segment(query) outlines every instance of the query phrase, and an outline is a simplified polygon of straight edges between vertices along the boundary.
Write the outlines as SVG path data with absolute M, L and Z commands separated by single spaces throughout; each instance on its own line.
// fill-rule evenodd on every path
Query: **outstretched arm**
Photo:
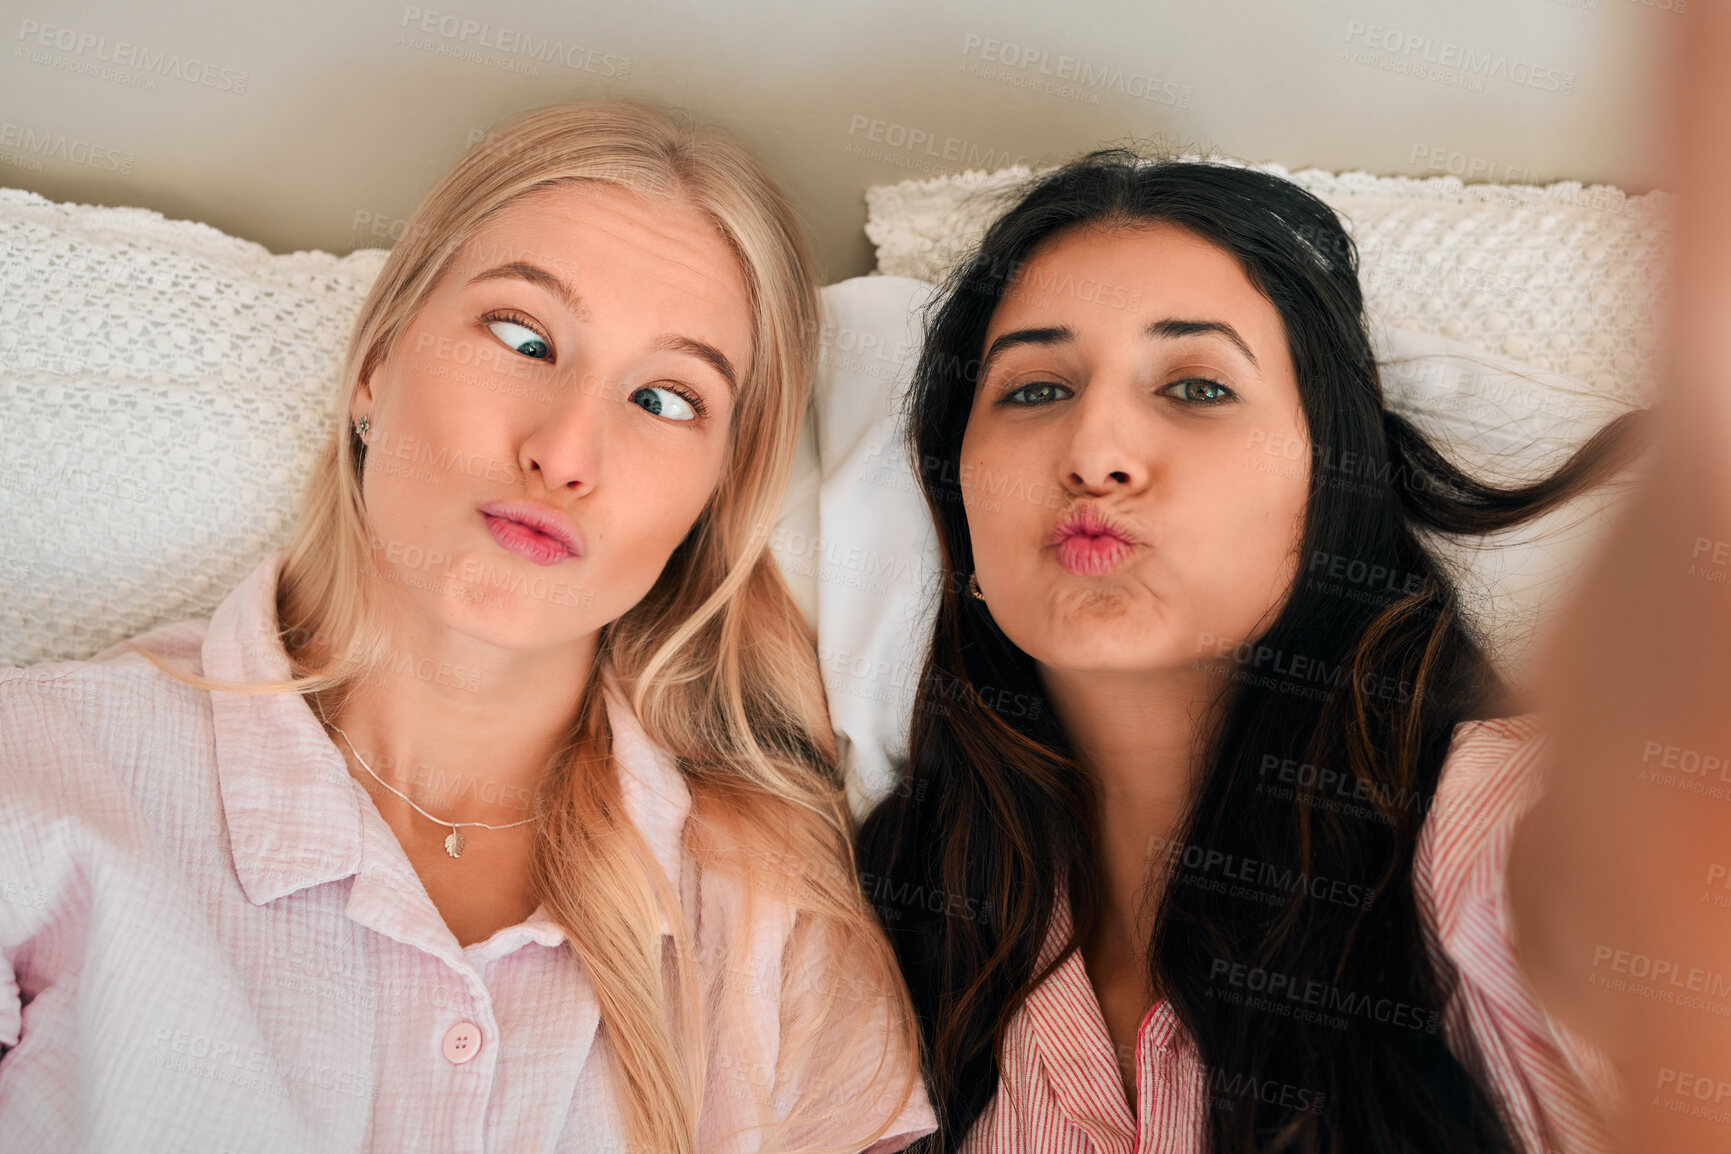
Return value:
M 1701 0 L 1678 19 L 1670 78 L 1671 185 L 1679 194 L 1666 371 L 1656 412 L 1651 467 L 1551 634 L 1538 671 L 1534 697 L 1551 739 L 1546 795 L 1521 824 L 1510 856 L 1509 889 L 1517 955 L 1549 1012 L 1611 1056 L 1626 1084 L 1625 1149 L 1674 1153 L 1731 1149 L 1731 0 Z

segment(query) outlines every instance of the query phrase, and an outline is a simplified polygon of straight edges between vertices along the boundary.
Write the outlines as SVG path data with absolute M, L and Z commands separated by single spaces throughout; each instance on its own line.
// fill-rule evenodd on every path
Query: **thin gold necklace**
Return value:
M 319 710 L 321 718 L 327 726 L 341 734 L 361 766 L 384 788 L 405 802 L 418 813 L 437 824 L 449 827 L 451 831 L 444 841 L 444 847 L 447 854 L 454 859 L 460 857 L 466 845 L 466 839 L 460 831 L 459 826 L 473 826 L 491 830 L 503 830 L 527 824 L 538 820 L 539 814 L 516 822 L 497 825 L 473 821 L 463 822 L 453 822 L 440 819 L 424 810 L 410 798 L 380 777 L 362 758 L 345 732 L 325 717 L 321 703 Z

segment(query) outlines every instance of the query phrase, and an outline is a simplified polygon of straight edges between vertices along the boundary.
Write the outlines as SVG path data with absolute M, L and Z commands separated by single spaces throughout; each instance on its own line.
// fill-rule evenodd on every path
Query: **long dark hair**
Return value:
M 862 826 L 861 859 L 920 1013 L 941 1129 L 928 1148 L 954 1149 L 995 1095 L 1007 1021 L 1035 987 L 1089 935 L 1100 903 L 1100 871 L 1091 842 L 1097 798 L 1050 709 L 1043 709 L 1037 668 L 963 589 L 974 562 L 959 486 L 959 455 L 986 331 L 999 301 L 1043 241 L 1082 224 L 1167 222 L 1229 251 L 1282 317 L 1313 453 L 1299 575 L 1272 624 L 1238 657 L 1248 674 L 1270 674 L 1263 655 L 1302 655 L 1328 691 L 1297 692 L 1278 675 L 1228 678 L 1207 727 L 1203 779 L 1171 852 L 1149 952 L 1150 973 L 1195 1042 L 1210 1077 L 1206 1132 L 1211 1151 L 1514 1151 L 1517 1143 L 1469 1048 L 1457 1056 L 1437 1026 L 1455 977 L 1431 958 L 1412 886 L 1413 854 L 1455 724 L 1497 711 L 1506 691 L 1460 609 L 1456 588 L 1416 531 L 1482 535 L 1552 510 L 1632 459 L 1640 413 L 1615 419 L 1546 479 L 1504 488 L 1469 477 L 1385 402 L 1365 322 L 1355 247 L 1331 208 L 1289 180 L 1228 164 L 1148 159 L 1118 148 L 1094 153 L 1043 177 L 997 222 L 936 298 L 908 400 L 910 446 L 941 545 L 945 579 L 917 692 L 904 781 Z M 1326 992 L 1332 1013 L 1285 1016 L 1252 1008 L 1241 974 Z M 1250 902 L 1194 875 L 1214 853 L 1257 864 L 1273 897 Z M 1057 960 L 1038 966 L 1062 878 L 1075 927 Z M 1214 1093 L 1225 1086 L 1293 1088 L 1283 1095 Z M 1405 1007 L 1392 1023 L 1354 1006 Z M 1299 768 L 1271 790 L 1268 766 Z M 1317 900 L 1313 880 L 1327 878 L 1337 900 Z

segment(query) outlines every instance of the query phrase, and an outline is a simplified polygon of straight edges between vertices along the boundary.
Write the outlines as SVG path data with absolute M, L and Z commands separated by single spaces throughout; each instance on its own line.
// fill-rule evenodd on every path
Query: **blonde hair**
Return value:
M 817 284 L 801 226 L 774 182 L 740 145 L 658 109 L 629 101 L 549 106 L 512 119 L 461 158 L 424 200 L 363 303 L 346 356 L 330 440 L 315 467 L 278 585 L 276 638 L 307 638 L 289 681 L 234 684 L 183 673 L 140 651 L 172 675 L 207 688 L 243 692 L 344 693 L 387 656 L 388 639 L 363 580 L 373 556 L 360 486 L 361 447 L 348 425 L 354 391 L 382 364 L 463 246 L 508 204 L 539 190 L 595 181 L 694 205 L 711 219 L 739 259 L 753 315 L 753 353 L 736 401 L 727 466 L 717 492 L 646 597 L 601 632 L 597 662 L 571 728 L 542 785 L 533 877 L 539 898 L 565 929 L 597 995 L 608 1040 L 622 1072 L 621 1110 L 634 1150 L 694 1151 L 708 1065 L 727 1006 L 702 1007 L 693 945 L 678 898 L 625 812 L 600 685 L 615 677 L 648 737 L 675 758 L 693 797 L 684 842 L 707 877 L 732 879 L 747 894 L 772 891 L 802 918 L 794 939 L 818 944 L 830 959 L 848 959 L 889 1014 L 882 1051 L 904 1056 L 903 1104 L 917 1080 L 918 1035 L 896 961 L 862 895 L 813 636 L 765 546 L 788 476 L 816 360 Z M 783 1028 L 773 1081 L 799 1076 L 778 1141 L 857 1114 L 861 1072 L 816 1044 L 848 1033 L 834 983 Z M 675 928 L 673 957 L 663 959 L 660 912 Z M 894 1109 L 874 1133 L 848 1136 L 856 1150 L 884 1134 Z M 867 1080 L 883 1101 L 887 1060 Z M 755 920 L 747 913 L 732 936 L 736 951 Z M 710 987 L 737 996 L 747 984 L 724 979 Z M 783 988 L 810 975 L 783 973 Z

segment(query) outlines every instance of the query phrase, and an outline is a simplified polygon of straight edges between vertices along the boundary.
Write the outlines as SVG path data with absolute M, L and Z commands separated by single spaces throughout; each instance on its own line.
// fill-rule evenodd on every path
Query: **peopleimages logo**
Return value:
M 239 94 L 246 92 L 249 73 L 193 57 L 116 39 L 64 26 L 23 19 L 16 37 L 30 48 L 53 50 L 94 66 L 107 65 L 162 77 L 172 77 L 193 84 Z
M 533 64 L 556 64 L 573 70 L 590 72 L 606 79 L 626 80 L 632 63 L 624 56 L 511 27 L 496 25 L 451 13 L 405 5 L 400 23 L 405 43 L 422 50 L 437 50 L 434 42 L 425 38 L 434 37 L 453 46 L 462 46 L 475 50 L 474 56 L 448 52 L 439 53 L 501 66 L 511 63 L 518 71 L 532 68 Z M 488 57 L 481 49 L 499 53 L 498 57 Z
M 1349 55 L 1355 45 L 1384 54 L 1393 59 L 1382 63 L 1402 63 L 1395 71 L 1411 71 L 1428 79 L 1457 83 L 1463 80 L 1476 81 L 1475 88 L 1481 91 L 1483 81 L 1498 79 L 1563 95 L 1573 95 L 1576 78 L 1573 72 L 1542 66 L 1530 61 L 1487 50 L 1482 51 L 1456 43 L 1353 20 L 1348 22 L 1346 41 Z M 1375 64 L 1380 61 L 1366 57 L 1357 62 Z
M 7 121 L 0 122 L 0 156 L 12 154 L 29 159 L 45 158 L 117 173 L 124 176 L 132 175 L 135 158 L 130 152 L 57 133 Z
M 1184 108 L 1190 107 L 1192 88 L 1146 73 L 1110 66 L 978 34 L 964 34 L 962 55 L 977 62 L 972 70 L 964 63 L 962 71 L 1015 86 L 1040 90 L 1093 104 L 1099 103 L 1101 93 L 1118 93 L 1132 98 Z

